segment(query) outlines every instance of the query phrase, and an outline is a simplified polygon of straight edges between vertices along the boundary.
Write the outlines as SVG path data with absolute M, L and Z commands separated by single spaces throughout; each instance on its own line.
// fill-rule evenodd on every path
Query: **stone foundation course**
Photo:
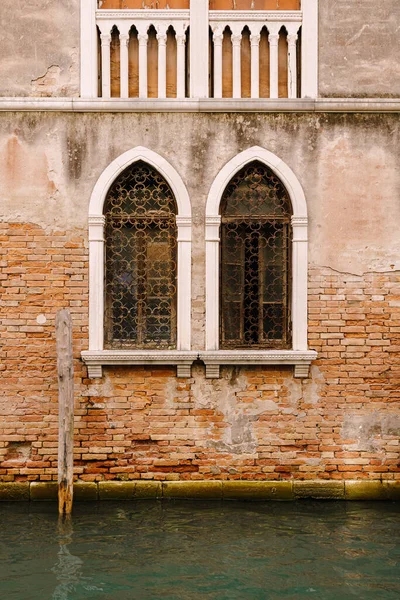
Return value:
M 77 482 L 74 486 L 74 498 L 77 502 L 105 500 L 116 501 L 162 499 L 182 499 L 195 500 L 204 499 L 258 501 L 283 501 L 307 499 L 330 500 L 381 500 L 400 501 L 400 481 L 318 481 L 269 481 L 259 482 L 237 481 L 189 481 L 167 482 L 142 481 L 116 482 Z M 0 483 L 0 501 L 6 502 L 15 501 L 57 501 L 57 482 L 24 482 L 22 483 Z

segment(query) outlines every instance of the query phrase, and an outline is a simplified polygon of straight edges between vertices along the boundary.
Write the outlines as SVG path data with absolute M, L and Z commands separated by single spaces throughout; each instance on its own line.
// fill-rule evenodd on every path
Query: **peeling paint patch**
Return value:
M 31 91 L 33 95 L 40 97 L 48 97 L 53 96 L 58 89 L 60 80 L 61 73 L 61 69 L 59 65 L 51 65 L 46 71 L 44 75 L 38 77 L 31 80 Z
M 383 436 L 391 436 L 400 437 L 400 415 L 396 414 L 382 416 L 378 413 L 371 413 L 362 415 L 350 414 L 345 416 L 341 433 L 341 437 L 346 440 L 352 440 L 352 442 L 344 447 L 348 450 L 371 451 L 376 451 L 380 449 L 381 445 L 384 443 Z

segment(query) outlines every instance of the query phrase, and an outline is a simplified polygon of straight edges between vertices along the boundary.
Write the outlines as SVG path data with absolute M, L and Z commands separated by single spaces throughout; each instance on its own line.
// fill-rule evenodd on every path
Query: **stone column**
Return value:
M 260 35 L 250 35 L 251 49 L 251 98 L 259 98 L 260 92 L 259 93 L 260 71 L 259 49 L 260 39 Z
M 208 216 L 206 219 L 206 350 L 219 350 L 219 257 L 221 216 Z
M 89 219 L 89 351 L 99 351 L 103 350 L 104 344 L 104 252 L 104 234 L 105 216 L 91 216 Z
M 241 98 L 241 43 L 242 37 L 241 33 L 232 35 L 233 57 L 233 98 Z
M 279 93 L 279 89 L 278 85 L 279 79 L 279 70 L 278 55 L 279 33 L 277 29 L 270 26 L 269 38 L 270 54 L 270 98 L 278 99 Z
M 102 95 L 103 99 L 109 99 L 111 96 L 111 63 L 110 56 L 111 34 L 109 33 L 102 34 L 101 35 L 101 44 L 102 66 Z
M 176 35 L 177 49 L 177 98 L 181 99 L 185 99 L 185 89 L 186 71 L 185 58 L 186 38 L 186 34 Z
M 158 98 L 166 99 L 166 72 L 167 58 L 166 54 L 167 50 L 167 35 L 165 30 L 160 28 L 157 33 L 158 47 Z
M 293 350 L 302 351 L 307 350 L 307 290 L 308 236 L 307 217 L 292 217 L 293 237 L 293 271 L 292 308 Z
M 147 73 L 148 65 L 147 55 L 148 35 L 147 33 L 139 33 L 138 37 L 139 49 L 139 97 L 144 99 L 148 97 L 148 77 Z
M 298 37 L 297 33 L 289 33 L 287 37 L 288 43 L 288 98 L 297 98 L 297 41 Z
M 120 84 L 121 88 L 120 93 L 121 98 L 127 99 L 129 96 L 129 33 L 121 33 L 120 36 Z
M 222 83 L 223 79 L 222 68 L 222 55 L 223 33 L 220 29 L 216 29 L 213 34 L 214 50 L 214 98 L 222 98 Z

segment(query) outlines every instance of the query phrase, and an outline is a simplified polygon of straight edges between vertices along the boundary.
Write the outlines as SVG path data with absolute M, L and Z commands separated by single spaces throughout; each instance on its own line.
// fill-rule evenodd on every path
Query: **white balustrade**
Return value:
M 297 45 L 298 33 L 302 24 L 302 11 L 234 11 L 210 11 L 210 24 L 213 31 L 214 51 L 214 98 L 222 98 L 222 45 L 223 35 L 226 30 L 231 32 L 232 60 L 233 98 L 241 98 L 242 94 L 241 85 L 241 65 L 243 32 L 248 29 L 250 33 L 251 55 L 251 98 L 260 98 L 260 38 L 263 27 L 268 31 L 270 74 L 270 98 L 278 98 L 279 68 L 279 39 L 286 29 L 288 48 L 287 58 L 288 72 L 288 98 L 297 98 Z
M 138 60 L 139 98 L 148 98 L 148 54 L 149 30 L 153 26 L 156 32 L 156 37 L 158 44 L 158 98 L 167 98 L 167 71 L 168 31 L 171 27 L 175 33 L 177 48 L 176 80 L 177 98 L 185 98 L 186 66 L 186 34 L 190 21 L 190 10 L 108 10 L 96 9 L 96 23 L 100 31 L 102 54 L 101 66 L 102 98 L 111 98 L 111 32 L 116 29 L 119 33 L 120 51 L 120 98 L 129 98 L 129 54 L 130 32 L 133 27 L 138 33 Z
M 252 10 L 208 11 L 208 0 L 193 0 L 190 10 L 165 9 L 161 10 L 131 9 L 109 10 L 97 8 L 95 0 L 81 0 L 81 33 L 82 37 L 81 78 L 82 97 L 97 97 L 97 81 L 95 75 L 98 59 L 95 41 L 96 25 L 100 32 L 101 62 L 101 95 L 105 100 L 115 94 L 111 73 L 112 63 L 118 55 L 114 44 L 119 34 L 120 97 L 128 100 L 130 77 L 139 81 L 137 94 L 142 100 L 149 97 L 149 60 L 154 60 L 154 29 L 156 34 L 158 59 L 150 64 L 158 70 L 158 98 L 163 99 L 167 97 L 167 85 L 171 79 L 170 68 L 176 84 L 176 98 L 181 100 L 185 98 L 188 83 L 189 63 L 187 59 L 186 42 L 190 26 L 190 78 L 189 95 L 194 98 L 203 98 L 208 96 L 209 44 L 208 30 L 212 30 L 213 52 L 213 97 L 219 99 L 229 94 L 224 88 L 223 79 L 232 80 L 232 97 L 238 99 L 242 97 L 242 58 L 249 55 L 243 49 L 250 42 L 250 89 L 245 91 L 245 95 L 255 99 L 260 98 L 260 73 L 264 82 L 269 79 L 269 96 L 273 99 L 278 99 L 283 44 L 279 43 L 284 37 L 287 50 L 286 62 L 288 98 L 298 98 L 298 64 L 301 59 L 301 97 L 317 97 L 318 38 L 318 11 L 317 0 L 302 0 L 302 11 L 264 11 Z M 130 65 L 130 45 L 137 32 L 136 46 L 138 55 L 134 60 L 136 67 Z M 231 44 L 232 72 L 226 73 L 227 66 L 224 62 L 224 54 L 228 49 L 226 44 Z M 302 38 L 302 56 L 298 57 L 298 42 L 300 30 Z M 261 66 L 268 61 L 269 53 L 269 73 L 261 73 Z M 175 33 L 176 50 L 169 47 L 172 41 L 171 30 Z M 171 64 L 171 56 L 176 56 L 176 65 Z

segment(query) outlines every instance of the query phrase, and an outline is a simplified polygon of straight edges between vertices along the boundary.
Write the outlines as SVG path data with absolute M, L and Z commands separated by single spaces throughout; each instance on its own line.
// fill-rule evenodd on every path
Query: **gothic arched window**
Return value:
M 255 160 L 241 169 L 232 179 L 226 188 L 221 201 L 222 228 L 221 232 L 220 307 L 220 347 L 225 349 L 246 348 L 259 349 L 289 348 L 291 344 L 290 307 L 292 229 L 291 224 L 292 209 L 289 194 L 282 183 L 269 167 Z
M 111 349 L 115 348 L 140 349 L 175 349 L 177 344 L 176 306 L 177 302 L 177 230 L 176 219 L 177 209 L 174 195 L 169 185 L 156 169 L 142 161 L 133 164 L 121 173 L 110 188 L 104 205 L 105 229 L 105 347 Z

